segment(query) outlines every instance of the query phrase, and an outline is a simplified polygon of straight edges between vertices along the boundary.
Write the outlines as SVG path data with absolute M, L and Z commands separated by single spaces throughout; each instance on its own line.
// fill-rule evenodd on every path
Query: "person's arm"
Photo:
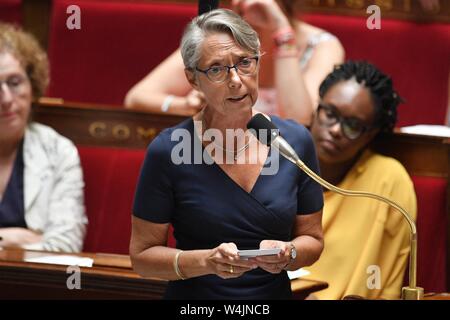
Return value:
M 295 247 L 297 251 L 297 258 L 289 264 L 288 269 L 291 270 L 295 270 L 305 266 L 309 266 L 319 259 L 324 247 L 322 224 L 322 210 L 320 211 L 306 215 L 297 215 L 293 231 L 293 238 L 292 243 Z
M 235 278 L 256 267 L 255 263 L 251 261 L 240 260 L 237 254 L 237 249 L 235 243 L 224 243 L 217 247 L 212 249 L 194 250 L 182 251 L 178 256 L 178 260 L 175 261 L 177 254 L 180 250 L 172 248 L 166 247 L 169 224 L 165 223 L 155 223 L 132 216 L 132 232 L 130 244 L 130 256 L 134 270 L 143 277 L 151 277 L 170 280 L 179 280 L 181 275 L 183 279 L 191 278 L 211 274 L 215 274 L 222 278 Z M 177 274 L 175 264 L 178 268 L 180 274 Z M 232 273 L 230 271 L 230 266 L 233 266 Z
M 300 123 L 307 125 L 310 121 L 313 111 L 313 104 L 310 91 L 308 89 L 306 80 L 300 66 L 298 53 L 295 47 L 287 50 L 280 46 L 277 50 L 286 52 L 280 54 L 276 53 L 273 54 L 274 64 L 274 81 L 277 94 L 277 102 L 280 114 L 283 118 L 293 119 Z M 286 19 L 284 26 L 280 25 L 274 33 L 280 32 L 284 29 L 289 28 L 289 24 Z
M 337 41 L 332 40 L 317 45 L 309 62 L 306 70 L 301 70 L 297 48 L 294 46 L 281 46 L 272 54 L 274 61 L 274 80 L 281 117 L 293 119 L 305 125 L 309 125 L 317 105 L 319 96 L 318 91 L 321 81 L 325 78 L 327 74 L 333 70 L 334 65 L 344 62 L 344 51 L 342 45 Z M 288 18 L 274 0 L 232 0 L 234 10 L 239 13 L 253 26 L 255 26 L 274 36 L 279 35 L 284 36 L 291 26 Z M 293 42 L 296 43 L 297 32 L 293 31 L 294 35 Z
M 172 95 L 174 96 L 166 112 L 171 114 L 190 115 L 195 114 L 202 107 L 202 100 L 195 92 L 188 94 L 193 90 L 186 78 L 184 71 L 184 67 L 179 48 L 177 49 L 143 79 L 130 89 L 125 98 L 124 104 L 126 108 L 143 111 L 156 112 L 162 112 L 162 106 L 166 98 Z
M 7 228 L 0 228 L 0 247 L 23 247 L 21 246 L 42 242 L 42 235 L 38 233 L 28 229 L 19 227 L 9 227 Z
M 70 252 L 78 252 L 82 250 L 87 224 L 87 218 L 85 214 L 84 199 L 84 185 L 83 176 L 78 151 L 71 141 L 65 138 L 61 138 L 55 145 L 55 151 L 57 154 L 54 159 L 55 167 L 53 172 L 54 176 L 51 180 L 53 184 L 49 198 L 48 213 L 47 223 L 42 233 L 42 237 L 41 241 L 36 243 L 23 245 L 22 247 L 29 250 L 40 250 Z
M 321 220 L 322 222 L 322 210 L 314 213 L 306 215 L 297 215 L 293 229 L 292 241 L 288 242 L 273 240 L 263 240 L 260 245 L 260 248 L 282 248 L 281 253 L 277 256 L 257 257 L 258 266 L 271 273 L 280 273 L 283 269 L 290 270 L 296 270 L 305 266 L 309 266 L 319 259 L 324 246 Z M 297 254 L 296 258 L 291 261 L 290 254 L 291 244 L 295 247 Z
M 300 66 L 298 52 L 295 45 L 296 41 L 296 32 L 292 29 L 288 18 L 279 6 L 275 0 L 232 0 L 232 8 L 254 27 L 256 27 L 271 36 L 263 39 L 271 39 L 273 37 L 289 38 L 285 44 L 279 43 L 275 48 L 276 52 L 272 52 L 271 56 L 274 60 L 274 84 L 277 94 L 277 102 L 282 117 L 293 119 L 303 124 L 309 124 L 313 110 L 312 101 L 303 77 Z
M 312 103 L 314 113 L 317 108 L 319 100 L 319 87 L 322 82 L 335 66 L 344 62 L 345 56 L 345 52 L 343 47 L 337 39 L 323 42 L 317 45 L 311 58 L 303 72 L 303 78 Z M 307 123 L 309 126 L 310 122 Z
M 280 112 L 283 117 L 294 119 L 303 124 L 309 125 L 311 121 L 313 112 L 316 110 L 319 99 L 319 88 L 320 84 L 325 78 L 328 73 L 332 71 L 334 66 L 344 61 L 344 50 L 341 44 L 336 40 L 331 40 L 318 44 L 315 48 L 312 56 L 304 70 L 301 69 L 298 56 L 293 56 L 277 58 L 275 55 L 275 81 Z M 296 70 L 296 72 L 291 71 Z

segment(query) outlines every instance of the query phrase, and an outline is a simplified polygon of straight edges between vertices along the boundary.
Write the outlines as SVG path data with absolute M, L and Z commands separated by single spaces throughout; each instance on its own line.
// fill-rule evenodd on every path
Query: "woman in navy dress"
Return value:
M 229 10 L 219 9 L 196 18 L 188 26 L 183 36 L 181 50 L 187 77 L 193 88 L 205 94 L 207 104 L 200 113 L 176 126 L 160 133 L 150 145 L 141 172 L 134 202 L 130 254 L 134 269 L 143 276 L 170 279 L 165 297 L 169 299 L 287 299 L 291 297 L 290 282 L 286 271 L 310 265 L 318 259 L 323 248 L 321 221 L 323 203 L 322 188 L 275 151 L 262 144 L 245 129 L 247 123 L 256 112 L 252 108 L 258 96 L 258 62 L 261 57 L 259 40 L 255 31 L 236 14 Z M 315 150 L 309 133 L 302 125 L 273 116 L 272 120 L 282 135 L 293 147 L 306 164 L 317 172 L 318 168 Z M 238 249 L 281 248 L 280 254 L 243 260 L 238 255 Z M 173 225 L 176 248 L 166 247 L 169 224 Z

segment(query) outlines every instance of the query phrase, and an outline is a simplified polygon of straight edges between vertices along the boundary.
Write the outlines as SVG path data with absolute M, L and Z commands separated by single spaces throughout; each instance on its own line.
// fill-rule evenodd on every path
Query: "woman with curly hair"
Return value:
M 416 215 L 416 198 L 412 181 L 405 169 L 397 160 L 384 156 L 371 150 L 371 144 L 380 134 L 389 134 L 394 127 L 397 119 L 397 107 L 402 100 L 394 89 L 391 79 L 373 65 L 365 62 L 349 61 L 337 67 L 323 81 L 319 90 L 320 102 L 312 124 L 311 131 L 318 155 L 322 177 L 328 181 L 345 189 L 367 191 L 384 196 L 398 203 L 415 219 Z M 327 191 L 324 195 L 323 229 L 325 246 L 321 258 L 308 269 L 311 273 L 310 278 L 329 282 L 329 288 L 314 294 L 321 299 L 340 299 L 348 295 L 357 295 L 372 299 L 395 299 L 399 297 L 409 254 L 409 228 L 401 214 L 384 203 L 371 199 L 346 197 Z
M 44 94 L 49 81 L 48 58 L 33 36 L 8 24 L 0 23 L 0 247 L 19 247 L 38 250 L 75 252 L 82 249 L 87 221 L 85 213 L 83 191 L 84 185 L 78 152 L 73 143 L 49 127 L 30 121 L 31 104 Z

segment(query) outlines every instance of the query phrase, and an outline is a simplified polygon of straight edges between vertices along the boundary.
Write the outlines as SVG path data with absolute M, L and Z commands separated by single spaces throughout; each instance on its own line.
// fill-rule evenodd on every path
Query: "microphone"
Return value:
M 296 153 L 292 147 L 288 144 L 286 140 L 279 135 L 279 129 L 268 119 L 262 114 L 258 113 L 248 122 L 247 127 L 256 136 L 259 141 L 268 146 L 273 146 L 287 159 L 295 164 L 299 161 L 301 161 Z
M 285 139 L 280 136 L 278 128 L 267 118 L 262 114 L 258 113 L 248 122 L 247 127 L 256 137 L 262 143 L 277 149 L 281 155 L 293 163 L 319 184 L 329 190 L 345 196 L 358 197 L 365 197 L 375 199 L 386 203 L 400 212 L 406 220 L 410 228 L 410 245 L 411 251 L 409 265 L 409 287 L 403 287 L 401 296 L 403 300 L 419 300 L 423 299 L 424 293 L 424 289 L 416 286 L 417 256 L 417 232 L 415 224 L 408 213 L 400 206 L 395 202 L 389 199 L 379 195 L 362 191 L 353 191 L 344 189 L 337 187 L 323 179 L 303 163 L 294 150 Z
M 199 0 L 198 5 L 198 14 L 199 16 L 203 14 L 218 8 L 219 6 L 219 0 Z

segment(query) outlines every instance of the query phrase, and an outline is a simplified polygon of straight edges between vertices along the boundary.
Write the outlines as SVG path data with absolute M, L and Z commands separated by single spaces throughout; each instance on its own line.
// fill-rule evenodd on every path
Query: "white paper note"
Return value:
M 25 261 L 35 263 L 39 263 L 52 264 L 72 266 L 88 267 L 92 267 L 94 260 L 90 258 L 73 256 L 63 255 L 52 255 L 50 256 L 46 256 L 31 258 L 26 258 Z
M 424 135 L 443 137 L 450 137 L 450 127 L 445 126 L 441 125 L 416 125 L 412 126 L 404 127 L 400 128 L 400 131 L 406 133 Z
M 300 278 L 306 276 L 310 274 L 310 272 L 302 268 L 299 269 L 294 271 L 288 271 L 288 276 L 290 280 Z

